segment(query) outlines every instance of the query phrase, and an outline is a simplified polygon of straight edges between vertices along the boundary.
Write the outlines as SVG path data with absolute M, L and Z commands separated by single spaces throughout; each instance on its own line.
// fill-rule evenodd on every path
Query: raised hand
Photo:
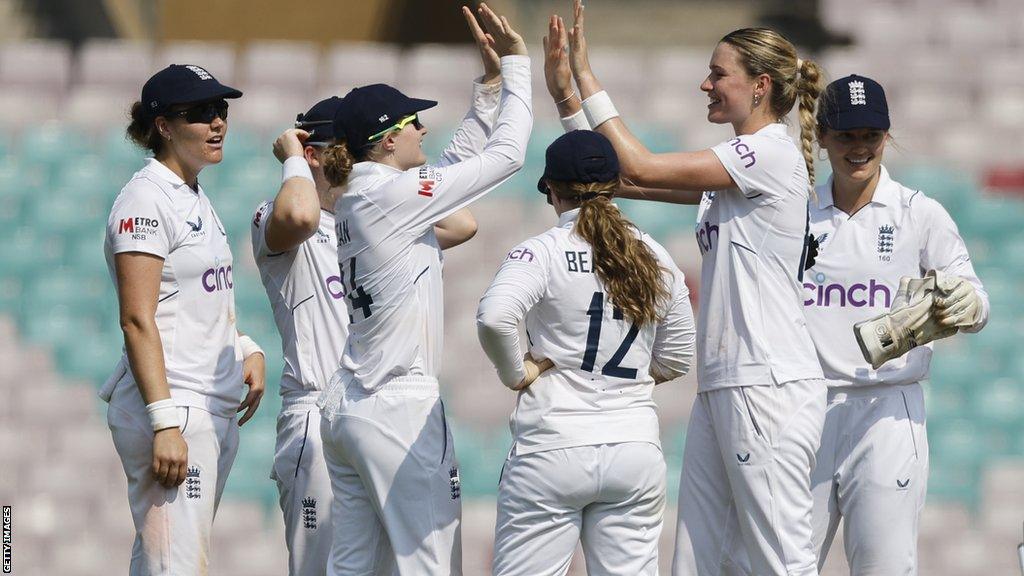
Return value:
M 480 52 L 484 67 L 484 72 L 483 83 L 490 83 L 495 81 L 500 78 L 500 58 L 494 48 L 494 38 L 483 31 L 470 8 L 463 6 L 462 11 L 468 27 Z
M 499 57 L 509 55 L 528 55 L 527 48 L 522 38 L 510 25 L 506 17 L 497 15 L 485 3 L 481 3 L 478 8 L 478 13 L 482 21 L 484 30 L 493 40 L 493 48 Z
M 582 0 L 574 0 L 574 26 L 568 33 L 570 50 L 569 61 L 572 72 L 578 82 L 582 75 L 592 75 L 592 70 L 590 66 L 587 50 L 587 46 L 584 31 L 584 8 Z
M 568 38 L 563 19 L 556 15 L 551 15 L 549 22 L 548 34 L 543 38 L 544 58 L 544 70 L 546 85 L 549 93 L 556 102 L 563 102 L 573 95 L 572 78 L 567 51 L 568 47 Z
M 309 136 L 309 133 L 303 130 L 294 128 L 286 129 L 273 143 L 273 151 L 276 158 L 282 163 L 290 157 L 295 156 L 303 156 L 304 147 L 304 143 Z

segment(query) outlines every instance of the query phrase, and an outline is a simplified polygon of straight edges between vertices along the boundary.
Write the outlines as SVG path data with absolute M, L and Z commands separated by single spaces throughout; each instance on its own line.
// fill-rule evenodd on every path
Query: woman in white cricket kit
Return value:
M 438 381 L 443 335 L 443 302 L 440 249 L 432 226 L 487 193 L 522 168 L 532 124 L 530 70 L 524 42 L 505 20 L 481 3 L 479 12 L 490 34 L 485 35 L 469 8 L 462 10 L 478 44 L 500 56 L 501 97 L 493 127 L 478 119 L 466 119 L 461 128 L 478 135 L 465 139 L 458 137 L 441 163 L 427 166 L 420 145 L 425 131 L 416 114 L 437 104 L 432 101 L 413 99 L 381 83 L 352 90 L 344 99 L 335 119 L 334 131 L 345 143 L 326 149 L 324 166 L 329 182 L 347 186 L 336 205 L 339 266 L 347 295 L 349 334 L 340 366 L 320 400 L 323 418 L 321 431 L 334 494 L 334 539 L 327 573 L 334 575 L 388 574 L 392 568 L 409 576 L 461 574 L 461 488 L 453 447 L 439 395 Z
M 725 36 L 713 50 L 709 75 L 699 87 L 709 95 L 708 120 L 733 125 L 736 137 L 701 152 L 653 154 L 631 134 L 595 77 L 587 58 L 581 3 L 576 0 L 569 58 L 587 124 L 608 137 L 618 153 L 625 181 L 640 186 L 667 190 L 653 193 L 627 193 L 623 196 L 700 204 L 696 234 L 703 261 L 698 322 L 698 393 L 688 426 L 681 483 L 674 574 L 744 574 L 801 576 L 818 573 L 811 538 L 811 473 L 823 423 L 826 394 L 821 369 L 803 317 L 800 287 L 807 247 L 807 202 L 813 178 L 814 103 L 820 91 L 819 68 L 812 61 L 799 61 L 793 44 L 769 29 L 739 29 Z M 789 138 L 783 120 L 799 99 L 801 146 Z
M 321 576 L 326 573 L 333 534 L 331 523 L 331 485 L 321 443 L 319 410 L 315 405 L 318 395 L 339 365 L 347 336 L 348 312 L 344 304 L 345 288 L 338 271 L 334 206 L 344 187 L 329 184 L 323 170 L 323 149 L 335 144 L 333 119 L 343 99 L 333 96 L 319 102 L 295 121 L 298 128 L 285 131 L 274 144 L 275 155 L 284 163 L 282 187 L 273 201 L 261 203 L 252 222 L 252 248 L 281 336 L 285 363 L 281 379 L 282 410 L 278 418 L 278 432 L 272 477 L 277 483 L 284 520 L 290 576 Z M 466 121 L 490 122 L 497 107 L 499 68 L 496 58 L 486 60 L 487 68 L 483 82 L 474 85 L 474 111 Z M 434 226 L 442 250 L 466 242 L 476 233 L 476 222 L 466 208 Z
M 987 322 L 990 304 L 955 224 L 940 203 L 891 179 L 882 163 L 890 122 L 884 89 L 872 79 L 853 75 L 830 83 L 820 100 L 817 118 L 819 145 L 827 151 L 834 175 L 817 188 L 817 200 L 810 203 L 810 230 L 819 243 L 819 253 L 804 279 L 804 309 L 828 385 L 828 402 L 823 435 L 812 480 L 814 499 L 813 529 L 819 565 L 823 565 L 841 518 L 844 523 L 845 547 L 852 574 L 859 576 L 916 574 L 918 522 L 927 491 L 928 459 L 924 400 L 920 381 L 928 376 L 932 344 L 922 345 L 874 370 L 864 359 L 852 332 L 852 325 L 889 311 L 903 276 L 918 278 L 929 269 L 945 273 L 933 313 L 940 326 L 975 333 Z
M 590 575 L 657 575 L 658 545 L 665 499 L 665 463 L 660 447 L 658 416 L 652 396 L 654 385 L 687 373 L 694 350 L 694 321 L 684 277 L 662 246 L 633 226 L 610 201 L 620 184 L 618 159 L 607 138 L 595 132 L 576 130 L 561 136 L 547 148 L 545 173 L 537 185 L 559 216 L 557 226 L 516 246 L 507 256 L 480 302 L 477 319 L 480 342 L 495 366 L 502 383 L 520 393 L 510 423 L 514 444 L 500 480 L 493 571 L 494 575 L 566 575 L 577 543 L 581 541 Z M 529 343 L 524 360 L 517 326 L 525 320 Z
M 221 84 L 200 66 L 171 65 L 147 80 L 140 101 L 133 104 L 128 136 L 154 154 L 119 193 L 110 212 L 104 248 L 108 267 L 117 288 L 125 350 L 117 368 L 99 394 L 109 403 L 107 420 L 128 481 L 128 496 L 136 532 L 129 573 L 133 576 L 207 575 L 211 525 L 238 446 L 238 427 L 254 415 L 264 390 L 264 353 L 250 339 L 237 333 L 233 294 L 232 257 L 226 233 L 197 177 L 204 167 L 221 162 L 227 129 L 227 98 L 239 98 L 242 93 Z M 247 410 L 236 424 L 236 412 Z

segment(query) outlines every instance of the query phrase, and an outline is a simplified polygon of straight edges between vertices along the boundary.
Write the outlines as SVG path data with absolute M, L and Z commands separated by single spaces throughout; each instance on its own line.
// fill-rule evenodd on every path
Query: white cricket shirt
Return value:
M 233 417 L 244 394 L 241 351 L 236 345 L 237 335 L 233 291 L 232 254 L 223 226 L 201 186 L 195 191 L 160 161 L 148 158 L 144 167 L 134 175 L 115 199 L 108 221 L 104 249 L 109 272 L 116 285 L 114 254 L 134 251 L 151 254 L 164 259 L 155 319 L 160 335 L 171 398 L 179 405 L 201 408 L 219 416 Z M 122 355 L 120 378 L 115 376 L 100 393 L 105 400 L 117 403 L 119 398 L 139 394 L 131 370 L 125 370 L 128 356 Z
M 613 306 L 594 270 L 591 246 L 572 231 L 580 209 L 562 213 L 557 226 L 516 246 L 507 256 L 480 302 L 477 321 L 481 343 L 498 370 L 499 377 L 506 386 L 516 386 L 524 375 L 517 325 L 525 318 L 529 352 L 534 359 L 550 359 L 555 365 L 520 393 L 510 424 L 517 454 L 577 446 L 632 441 L 650 442 L 660 446 L 658 419 L 654 400 L 652 370 L 666 380 L 686 374 L 694 352 L 695 329 L 688 291 L 682 273 L 664 249 L 647 234 L 636 233 L 649 246 L 663 268 L 670 294 L 661 311 L 662 321 L 636 327 Z
M 703 257 L 698 325 L 698 390 L 705 391 L 735 386 L 760 385 L 823 377 L 801 308 L 800 281 L 804 257 L 809 181 L 803 157 L 781 123 L 768 125 L 754 134 L 738 136 L 711 148 L 737 185 L 737 188 L 705 193 L 700 204 L 696 228 L 697 243 Z
M 322 390 L 339 365 L 347 335 L 348 313 L 344 303 L 346 293 L 338 266 L 333 214 L 322 209 L 319 227 L 314 235 L 290 251 L 275 253 L 268 248 L 266 242 L 266 225 L 273 209 L 273 201 L 267 201 L 260 205 L 252 221 L 251 232 L 254 257 L 270 302 L 276 325 L 281 336 L 284 360 L 280 391 L 286 405 L 293 401 L 300 401 L 312 393 Z
M 370 394 L 396 377 L 435 383 L 439 371 L 443 330 L 443 298 L 441 274 L 441 255 L 433 229 L 433 224 L 471 203 L 513 175 L 523 165 L 532 123 L 529 57 L 506 56 L 501 59 L 502 81 L 498 117 L 481 150 L 477 149 L 470 134 L 457 134 L 439 165 L 426 165 L 403 171 L 376 162 L 358 162 L 350 173 L 346 192 L 339 199 L 335 209 L 339 263 L 350 321 L 348 339 L 340 368 L 320 402 L 325 415 L 330 419 L 338 412 L 341 390 L 356 387 Z M 461 126 L 480 135 L 487 118 L 478 118 Z
M 834 205 L 831 179 L 816 188 L 818 201 L 810 206 L 810 230 L 819 242 L 819 252 L 814 266 L 805 273 L 803 284 L 803 306 L 828 384 L 833 387 L 884 384 L 907 384 L 927 378 L 932 351 L 931 343 L 915 348 L 903 356 L 889 361 L 875 371 L 864 359 L 853 333 L 853 324 L 887 313 L 903 276 L 920 277 L 929 269 L 937 269 L 966 279 L 974 285 L 983 303 L 980 321 L 968 331 L 979 331 L 987 321 L 989 310 L 988 296 L 975 273 L 968 252 L 955 224 L 941 205 L 921 192 L 906 187 L 891 179 L 883 166 L 872 201 L 850 216 Z

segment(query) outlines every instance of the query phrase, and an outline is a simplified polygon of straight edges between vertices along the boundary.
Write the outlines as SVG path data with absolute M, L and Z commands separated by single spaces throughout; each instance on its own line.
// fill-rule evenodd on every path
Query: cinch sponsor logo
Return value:
M 699 248 L 701 252 L 702 256 L 706 254 L 712 250 L 717 242 L 719 235 L 719 226 L 710 224 L 710 222 L 704 221 L 702 227 L 699 223 L 696 232 L 696 237 Z
M 838 283 L 825 284 L 821 283 L 803 282 L 805 299 L 804 306 L 834 307 L 864 307 L 864 306 L 889 308 L 891 303 L 891 293 L 889 287 L 882 281 L 870 279 L 867 284 L 857 283 L 853 284 L 848 287 Z
M 217 291 L 229 289 L 233 288 L 232 267 L 228 266 L 208 269 L 202 276 L 202 284 L 205 290 L 210 293 Z
M 741 160 L 749 161 L 747 162 L 744 167 L 749 168 L 756 164 L 755 152 L 738 137 L 728 141 L 728 142 L 739 156 Z
M 336 276 L 330 276 L 325 279 L 325 285 L 328 293 L 335 299 L 343 299 L 346 293 L 343 282 L 340 276 L 334 275 Z
M 158 220 L 152 218 L 138 217 L 131 217 L 119 220 L 118 234 L 139 232 L 146 233 L 151 232 L 159 226 Z
M 507 256 L 507 260 L 517 260 L 529 262 L 533 262 L 535 257 L 535 256 L 531 250 L 524 248 L 518 248 L 511 251 Z

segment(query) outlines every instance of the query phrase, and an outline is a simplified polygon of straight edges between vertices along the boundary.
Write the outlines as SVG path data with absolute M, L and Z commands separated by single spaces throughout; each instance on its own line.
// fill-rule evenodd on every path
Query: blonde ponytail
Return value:
M 809 60 L 802 60 L 797 83 L 797 92 L 799 100 L 799 116 L 801 149 L 808 173 L 812 198 L 814 195 L 815 175 L 813 147 L 817 132 L 816 107 L 819 97 L 823 89 L 822 69 L 814 62 Z

